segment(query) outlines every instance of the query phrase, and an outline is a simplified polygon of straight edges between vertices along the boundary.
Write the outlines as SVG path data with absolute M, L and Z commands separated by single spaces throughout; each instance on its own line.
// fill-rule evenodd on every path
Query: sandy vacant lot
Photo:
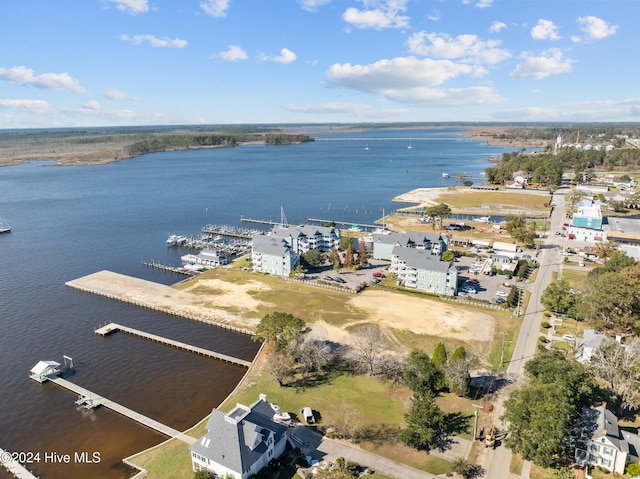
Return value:
M 259 281 L 252 281 L 242 284 L 235 284 L 217 279 L 206 279 L 198 281 L 185 290 L 180 290 L 167 286 L 107 271 L 102 271 L 66 283 L 72 287 L 165 312 L 246 329 L 254 330 L 257 323 L 255 312 L 269 305 L 256 300 L 250 293 L 269 290 L 269 286 Z M 451 305 L 428 299 L 408 296 L 380 290 L 368 290 L 356 295 L 345 295 L 346 305 L 354 312 L 354 316 L 364 319 L 338 327 L 319 322 L 315 325 L 328 339 L 338 342 L 347 342 L 349 333 L 345 329 L 360 323 L 375 323 L 385 327 L 411 331 L 415 333 L 454 339 L 465 342 L 491 340 L 495 325 L 494 319 L 488 314 L 464 309 L 457 305 Z

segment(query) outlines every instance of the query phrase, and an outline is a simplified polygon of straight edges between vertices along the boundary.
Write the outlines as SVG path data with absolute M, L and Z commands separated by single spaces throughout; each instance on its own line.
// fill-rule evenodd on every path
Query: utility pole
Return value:
M 501 355 L 501 360 L 500 369 L 501 367 L 501 370 L 504 365 L 504 354 L 505 346 L 507 343 L 511 343 L 511 341 L 506 341 L 506 339 L 505 332 L 502 332 L 503 338 L 502 342 Z
M 483 409 L 483 406 L 473 404 L 471 405 L 475 408 L 474 411 L 474 427 L 473 440 L 475 441 L 477 438 L 477 428 L 478 418 L 479 412 L 478 414 L 478 409 Z

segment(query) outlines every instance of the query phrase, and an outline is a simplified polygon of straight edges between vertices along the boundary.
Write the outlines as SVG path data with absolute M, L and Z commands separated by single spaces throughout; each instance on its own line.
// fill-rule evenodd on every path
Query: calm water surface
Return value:
M 44 478 L 127 477 L 121 458 L 162 441 L 165 437 L 108 410 L 83 411 L 76 408 L 73 394 L 53 384 L 39 384 L 28 379 L 29 371 L 40 359 L 62 361 L 63 354 L 74 358 L 75 372 L 70 380 L 177 429 L 186 429 L 200 420 L 224 399 L 242 376 L 245 370 L 123 334 L 100 338 L 93 331 L 98 324 L 112 321 L 250 360 L 259 346 L 248 338 L 194 322 L 137 308 L 66 288 L 64 282 L 104 269 L 172 285 L 182 278 L 144 268 L 140 261 L 153 259 L 176 266 L 183 251 L 164 246 L 168 234 L 197 235 L 204 224 L 215 223 L 248 226 L 239 222 L 241 217 L 279 220 L 282 206 L 290 224 L 316 217 L 370 224 L 395 207 L 392 198 L 416 187 L 451 185 L 460 170 L 479 181 L 487 157 L 511 150 L 463 138 L 453 130 L 382 130 L 356 134 L 320 135 L 315 143 L 280 147 L 257 146 L 151 154 L 107 165 L 59 167 L 45 161 L 0 168 L 0 212 L 14 229 L 10 234 L 0 235 L 0 422 L 0 445 L 10 451 L 73 453 L 77 451 L 100 452 L 100 464 L 63 466 L 38 463 L 30 468 Z M 443 181 L 443 171 L 453 177 Z M 0 478 L 9 477 L 0 467 Z

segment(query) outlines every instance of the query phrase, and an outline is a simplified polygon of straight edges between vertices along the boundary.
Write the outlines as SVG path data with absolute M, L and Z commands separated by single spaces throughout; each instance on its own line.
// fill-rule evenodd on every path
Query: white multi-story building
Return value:
M 458 274 L 457 268 L 446 261 L 442 261 L 438 255 L 434 255 L 429 250 L 400 246 L 395 246 L 392 251 L 391 263 L 389 271 L 396 274 L 398 283 L 405 287 L 427 292 L 450 296 L 454 296 L 457 292 Z
M 330 252 L 334 247 L 338 248 L 340 240 L 340 232 L 337 228 L 308 225 L 288 226 L 273 228 L 269 234 L 286 240 L 289 245 L 299 254 L 303 254 L 312 249 L 316 249 L 322 252 Z

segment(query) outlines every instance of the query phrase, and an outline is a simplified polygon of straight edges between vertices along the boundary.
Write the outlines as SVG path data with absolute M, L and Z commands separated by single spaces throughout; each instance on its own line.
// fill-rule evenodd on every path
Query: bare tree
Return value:
M 620 399 L 621 409 L 632 409 L 640 404 L 640 390 L 638 386 L 640 382 L 640 338 L 634 338 L 630 343 L 624 346 L 613 340 L 603 342 L 594 352 L 591 358 L 591 364 L 596 375 L 608 383 L 609 389 Z
M 289 380 L 294 376 L 294 362 L 291 356 L 285 353 L 271 353 L 269 356 L 269 371 L 273 379 L 276 380 L 281 387 L 286 385 Z
M 321 341 L 309 340 L 310 341 L 305 341 L 298 345 L 296 353 L 296 357 L 303 367 L 305 375 L 314 371 L 321 371 L 323 367 L 330 363 L 333 359 L 333 354 L 330 347 L 322 342 Z
M 376 365 L 382 353 L 388 349 L 391 344 L 384 330 L 373 324 L 367 324 L 358 328 L 353 335 L 352 346 L 357 355 L 358 361 L 365 365 L 370 375 L 374 374 Z

